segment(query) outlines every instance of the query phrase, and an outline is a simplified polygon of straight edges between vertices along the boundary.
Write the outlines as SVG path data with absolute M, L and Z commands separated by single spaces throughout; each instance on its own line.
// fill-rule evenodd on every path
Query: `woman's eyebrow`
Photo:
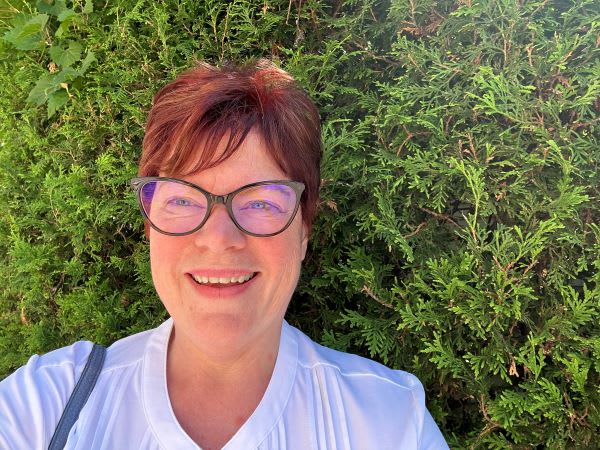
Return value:
M 284 185 L 272 184 L 268 184 L 270 185 L 264 185 L 267 189 L 276 190 L 280 192 L 286 196 L 291 196 L 290 188 L 286 189 L 282 186 Z

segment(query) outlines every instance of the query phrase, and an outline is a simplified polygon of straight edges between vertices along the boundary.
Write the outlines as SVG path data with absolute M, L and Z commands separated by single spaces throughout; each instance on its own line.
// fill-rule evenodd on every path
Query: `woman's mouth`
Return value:
M 227 287 L 232 286 L 241 285 L 249 281 L 254 278 L 257 273 L 255 272 L 244 274 L 244 275 L 229 277 L 218 277 L 199 275 L 190 275 L 197 284 L 205 286 L 217 287 Z

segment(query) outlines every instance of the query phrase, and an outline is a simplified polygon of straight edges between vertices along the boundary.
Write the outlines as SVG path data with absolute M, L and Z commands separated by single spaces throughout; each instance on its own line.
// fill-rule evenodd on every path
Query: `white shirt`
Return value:
M 222 450 L 370 450 L 400 449 L 405 450 L 441 450 L 449 448 L 425 407 L 423 387 L 415 377 L 405 372 L 393 370 L 365 358 L 332 350 L 316 344 L 298 330 L 284 322 L 278 356 L 272 377 L 262 400 L 251 416 Z M 101 374 L 93 391 L 69 435 L 66 450 L 123 449 L 200 449 L 179 425 L 170 404 L 166 381 L 166 352 L 173 321 L 169 319 L 159 327 L 119 340 L 109 347 Z M 91 348 L 91 343 L 82 341 L 41 356 L 33 356 L 26 364 L 0 383 L 0 449 L 21 450 L 46 449 L 67 401 L 82 371 Z

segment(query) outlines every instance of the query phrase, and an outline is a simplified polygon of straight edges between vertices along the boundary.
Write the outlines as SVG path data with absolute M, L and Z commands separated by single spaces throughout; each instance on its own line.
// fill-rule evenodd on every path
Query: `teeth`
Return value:
M 243 283 L 251 279 L 254 275 L 254 273 L 249 273 L 251 274 L 244 275 L 237 277 L 211 277 L 196 275 L 192 275 L 195 281 L 201 284 L 220 284 Z

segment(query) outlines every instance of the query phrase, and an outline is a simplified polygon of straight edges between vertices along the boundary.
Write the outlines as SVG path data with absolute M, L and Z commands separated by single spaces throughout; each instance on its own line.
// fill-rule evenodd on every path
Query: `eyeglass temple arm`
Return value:
M 133 178 L 135 179 L 130 180 L 130 183 L 131 187 L 135 189 L 139 187 L 143 182 L 143 181 L 137 178 Z

